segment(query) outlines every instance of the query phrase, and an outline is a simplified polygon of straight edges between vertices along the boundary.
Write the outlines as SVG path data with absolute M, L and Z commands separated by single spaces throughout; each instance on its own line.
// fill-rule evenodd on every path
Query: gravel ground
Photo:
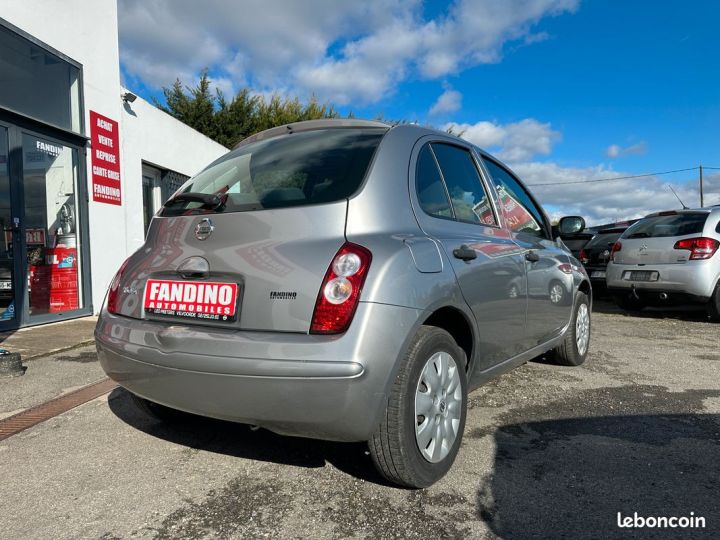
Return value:
M 720 538 L 720 325 L 707 323 L 700 312 L 643 313 L 639 316 L 624 316 L 607 303 L 597 302 L 593 320 L 593 338 L 588 362 L 580 368 L 562 368 L 538 359 L 471 393 L 464 444 L 448 477 L 426 491 L 409 491 L 388 486 L 378 477 L 362 444 L 341 444 L 282 437 L 238 425 L 189 417 L 181 426 L 164 425 L 137 412 L 122 389 L 77 408 L 0 443 L 0 538 L 468 538 L 605 538 L 634 536 Z M 705 529 L 646 529 L 630 531 L 617 527 L 618 511 L 623 516 L 703 516 Z M 50 377 L 60 368 L 92 379 L 98 366 L 83 348 L 44 360 Z M 0 384 L 0 395 L 7 395 L 22 378 Z M 51 391 L 38 382 L 41 393 L 51 395 Z

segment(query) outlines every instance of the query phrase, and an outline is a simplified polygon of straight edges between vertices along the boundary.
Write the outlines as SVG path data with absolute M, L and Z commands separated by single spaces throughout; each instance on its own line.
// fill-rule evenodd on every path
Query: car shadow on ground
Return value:
M 704 306 L 692 305 L 683 306 L 653 307 L 647 307 L 641 310 L 629 312 L 622 309 L 615 304 L 611 299 L 605 298 L 598 298 L 593 300 L 593 312 L 631 317 L 636 317 L 648 319 L 666 319 L 686 321 L 709 322 L 708 314 Z
M 497 450 L 493 470 L 476 495 L 478 517 L 487 523 L 493 532 L 504 538 L 615 538 L 636 534 L 675 537 L 717 538 L 720 531 L 720 508 L 717 502 L 717 488 L 720 484 L 720 414 L 637 414 L 603 415 L 622 393 L 629 403 L 626 411 L 660 410 L 701 411 L 703 399 L 719 397 L 719 391 L 668 392 L 665 388 L 651 386 L 596 390 L 588 392 L 590 415 L 597 404 L 600 416 L 561 418 L 568 413 L 583 414 L 579 403 L 557 404 L 553 408 L 538 406 L 511 413 L 509 418 L 533 418 L 537 421 L 511 421 L 495 429 L 478 429 L 468 434 L 472 438 L 492 436 Z M 630 531 L 617 526 L 618 515 L 633 517 L 636 512 L 640 516 L 705 517 L 706 529 L 673 529 Z
M 134 405 L 128 392 L 121 388 L 116 388 L 109 396 L 109 408 L 116 416 L 127 424 L 154 437 L 190 448 L 248 459 L 309 468 L 320 468 L 329 463 L 338 469 L 356 478 L 386 486 L 390 485 L 375 469 L 365 443 L 342 443 L 279 435 L 263 429 L 254 430 L 247 425 L 208 418 L 180 412 L 172 422 L 163 422 L 147 415 Z

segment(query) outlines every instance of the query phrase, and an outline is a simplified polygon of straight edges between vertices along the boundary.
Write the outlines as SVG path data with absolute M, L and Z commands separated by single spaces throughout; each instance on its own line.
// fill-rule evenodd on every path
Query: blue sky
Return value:
M 499 155 L 529 184 L 572 181 L 687 168 L 702 164 L 720 167 L 720 39 L 715 25 L 720 18 L 720 2 L 557 0 L 457 0 L 453 3 L 388 0 L 369 0 L 360 6 L 329 0 L 278 0 L 211 1 L 200 4 L 179 0 L 119 0 L 121 66 L 125 83 L 145 98 L 161 96 L 160 88 L 178 77 L 191 84 L 205 65 L 218 86 L 228 94 L 245 85 L 264 95 L 274 92 L 304 97 L 314 94 L 335 103 L 342 113 L 352 110 L 359 117 L 402 119 L 463 131 L 465 137 Z M 670 182 L 691 207 L 697 204 L 697 170 L 654 178 L 567 186 L 540 186 L 532 188 L 552 215 L 578 212 L 595 221 L 637 217 L 649 211 L 678 206 L 665 184 Z M 720 174 L 707 170 L 706 203 L 720 204 Z M 173 28 L 173 32 L 157 32 L 157 27 Z

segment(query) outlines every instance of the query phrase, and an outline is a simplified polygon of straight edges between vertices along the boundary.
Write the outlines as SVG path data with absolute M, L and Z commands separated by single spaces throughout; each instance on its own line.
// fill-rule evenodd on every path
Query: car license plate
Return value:
M 188 281 L 158 280 L 149 279 L 146 284 L 144 296 L 144 308 L 146 313 L 158 316 L 206 321 L 233 322 L 237 320 L 238 283 Z
M 0 290 L 11 290 L 12 288 L 12 282 L 8 281 L 0 281 Z
M 591 274 L 591 278 L 605 278 L 606 276 L 606 272 L 604 271 L 593 271 Z
M 657 271 L 626 271 L 623 276 L 623 280 L 634 281 L 656 281 L 659 279 L 659 275 Z

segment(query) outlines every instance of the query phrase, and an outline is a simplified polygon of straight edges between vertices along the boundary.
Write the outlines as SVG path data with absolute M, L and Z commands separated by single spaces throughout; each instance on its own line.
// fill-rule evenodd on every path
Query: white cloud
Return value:
M 716 172 L 704 177 L 704 202 L 706 206 L 715 205 L 720 205 L 720 172 Z
M 383 28 L 366 38 L 347 44 L 343 49 L 341 58 L 325 57 L 315 65 L 301 65 L 295 72 L 294 85 L 340 104 L 377 102 L 386 97 L 407 76 L 407 62 L 416 52 L 417 38 L 404 22 L 400 22 L 395 25 Z
M 368 0 L 364 2 L 338 2 L 334 0 L 245 0 L 241 2 L 178 0 L 120 0 L 118 8 L 122 63 L 128 75 L 155 87 L 171 84 L 178 75 L 189 82 L 204 67 L 236 86 L 250 84 L 261 91 L 284 87 L 308 95 L 312 93 L 340 104 L 377 102 L 391 95 L 399 83 L 411 76 L 434 80 L 478 64 L 499 61 L 505 43 L 516 41 L 530 43 L 545 37 L 542 33 L 533 34 L 532 27 L 544 17 L 575 11 L 579 0 L 519 0 L 500 2 L 493 0 L 456 0 L 445 12 L 430 20 L 423 19 L 421 0 Z
M 535 195 L 553 218 L 569 215 L 583 215 L 589 225 L 606 223 L 618 220 L 638 218 L 655 211 L 680 208 L 680 204 L 667 186 L 668 178 L 659 177 L 635 178 L 604 182 L 589 182 L 540 186 L 534 184 L 574 182 L 602 178 L 629 176 L 629 173 L 610 170 L 602 166 L 580 167 L 564 167 L 552 162 L 530 162 L 514 164 L 513 169 Z M 671 178 L 671 184 L 679 196 L 688 207 L 699 207 L 699 193 L 697 180 Z M 705 205 L 720 203 L 720 173 L 705 180 Z
M 503 124 L 483 120 L 473 124 L 447 123 L 442 129 L 448 129 L 506 161 L 536 196 L 553 218 L 569 215 L 582 215 L 590 225 L 641 217 L 655 211 L 678 208 L 680 204 L 667 186 L 668 181 L 688 207 L 699 207 L 699 191 L 695 173 L 689 172 L 682 176 L 636 178 L 597 182 L 585 182 L 589 180 L 630 176 L 637 173 L 613 170 L 604 165 L 581 167 L 567 167 L 551 161 L 536 161 L 535 157 L 550 155 L 554 143 L 560 140 L 562 134 L 552 129 L 552 125 L 530 118 L 515 123 Z M 720 204 L 720 173 L 705 174 L 705 205 Z M 619 148 L 621 154 L 634 147 Z M 634 145 L 644 147 L 645 142 Z
M 444 130 L 449 130 L 468 141 L 482 148 L 491 148 L 499 146 L 505 138 L 505 129 L 501 126 L 495 123 L 488 121 L 480 121 L 474 124 L 450 122 L 441 128 Z
M 458 91 L 454 90 L 448 85 L 444 85 L 445 89 L 443 93 L 442 93 L 431 107 L 428 114 L 431 116 L 440 116 L 446 114 L 453 113 L 461 109 L 462 101 L 462 94 Z
M 615 159 L 622 156 L 637 155 L 644 155 L 647 151 L 647 145 L 645 141 L 641 141 L 626 147 L 622 147 L 616 144 L 612 144 L 607 148 L 605 153 L 608 158 Z
M 552 130 L 550 123 L 541 123 L 533 119 L 525 119 L 517 123 L 509 124 L 505 128 L 507 133 L 506 139 L 503 143 L 504 147 L 500 153 L 500 157 L 509 162 L 514 162 L 528 159 L 535 155 L 549 155 L 552 149 L 552 145 L 561 138 L 560 132 Z
M 549 123 L 543 123 L 531 118 L 527 118 L 515 123 L 503 124 L 486 121 L 481 121 L 474 124 L 460 123 L 449 123 L 444 126 L 445 130 L 451 129 L 455 133 L 476 145 L 494 152 L 502 159 L 512 163 L 528 160 L 537 155 L 549 155 L 552 149 L 553 144 L 561 139 L 560 133 L 553 130 Z
M 423 43 L 425 51 L 418 61 L 421 74 L 428 78 L 437 78 L 455 71 L 461 67 L 493 62 L 497 62 L 501 57 L 502 47 L 506 42 L 525 38 L 531 35 L 531 27 L 544 17 L 557 15 L 575 10 L 578 4 L 577 0 L 520 0 L 499 2 L 495 0 L 457 0 L 450 8 L 447 15 L 422 26 Z

